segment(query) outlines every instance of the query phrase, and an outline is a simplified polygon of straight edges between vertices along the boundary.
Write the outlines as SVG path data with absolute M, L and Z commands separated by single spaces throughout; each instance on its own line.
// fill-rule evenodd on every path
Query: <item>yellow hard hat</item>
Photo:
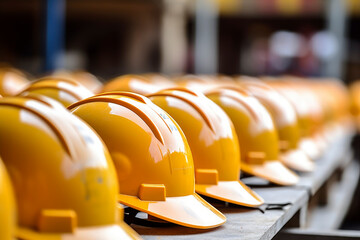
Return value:
M 29 81 L 24 74 L 20 71 L 16 69 L 12 68 L 0 68 L 0 95 L 4 96 L 4 97 L 8 96 L 12 96 L 18 94 L 29 82 Z
M 333 117 L 333 112 L 327 100 L 322 98 L 322 91 L 317 91 L 317 80 L 315 79 L 312 80 L 309 79 L 305 80 L 299 80 L 292 83 L 296 87 L 295 89 L 300 92 L 303 100 L 307 105 L 307 109 L 309 110 L 312 128 L 311 135 L 312 140 L 316 144 L 319 151 L 319 156 L 323 154 L 328 147 L 328 140 L 324 134 L 324 130 L 328 126 L 326 126 Z M 332 94 L 325 81 L 324 80 L 322 88 L 327 89 L 327 94 L 331 95 L 332 97 L 336 98 L 336 93 Z M 341 101 L 340 97 L 337 101 Z M 330 138 L 333 139 L 333 137 Z
M 288 82 L 280 81 L 275 81 L 271 82 L 267 82 L 274 88 L 291 103 L 297 115 L 300 132 L 300 137 L 299 148 L 301 149 L 313 160 L 317 159 L 321 154 L 321 150 L 312 137 L 314 130 L 314 123 L 313 119 L 311 115 L 311 109 L 309 109 L 309 104 L 310 104 L 309 100 L 304 100 L 301 94 L 295 86 Z
M 22 98 L 35 100 L 40 102 L 58 111 L 64 111 L 68 113 L 70 112 L 59 102 L 49 97 L 36 93 L 29 92 L 25 92 L 15 96 L 18 98 Z
M 315 93 L 323 104 L 327 114 L 326 123 L 327 125 L 325 130 L 330 134 L 323 133 L 329 142 L 336 138 L 335 134 L 346 134 L 354 132 L 356 126 L 354 120 L 351 116 L 351 112 L 353 111 L 354 103 L 353 97 L 357 98 L 356 94 L 354 94 L 354 89 L 355 85 L 352 85 L 349 90 L 347 89 L 341 81 L 332 79 L 325 79 L 317 81 L 315 87 L 312 88 Z
M 240 176 L 240 151 L 237 136 L 233 125 L 231 121 L 223 110 L 213 102 L 201 93 L 192 91 L 185 88 L 176 88 L 163 91 L 148 95 L 149 99 L 172 116 L 184 132 L 187 139 L 194 159 L 195 175 L 195 189 L 197 193 L 232 203 L 252 207 L 262 205 L 264 200 L 239 180 Z
M 124 91 L 136 93 L 144 95 L 147 94 L 155 92 L 161 89 L 161 84 L 153 84 L 149 78 L 144 76 L 138 75 L 122 75 L 124 76 L 117 77 L 111 80 L 105 84 L 101 91 L 101 92 L 120 91 Z
M 143 74 L 140 76 L 147 78 L 149 82 L 150 82 L 157 85 L 161 85 L 161 88 L 167 88 L 174 87 L 177 85 L 172 81 L 167 77 L 167 76 L 155 73 L 145 73 L 147 74 Z
M 22 98 L 35 100 L 40 102 L 54 109 L 56 109 L 56 111 L 64 111 L 69 113 L 69 112 L 62 104 L 55 100 L 46 96 L 34 93 L 33 93 L 28 92 L 21 95 L 15 96 L 18 98 Z
M 14 239 L 15 235 L 16 227 L 16 204 L 13 191 L 12 185 L 5 167 L 2 161 L 0 159 L 0 239 L 5 240 L 10 240 Z
M 17 201 L 18 217 L 18 226 L 16 236 L 21 239 L 119 239 L 139 239 L 138 235 L 122 221 L 122 209 L 117 204 L 118 184 L 116 180 L 116 173 L 107 149 L 97 134 L 82 121 L 68 112 L 58 110 L 43 102 L 34 99 L 23 97 L 0 98 L 0 114 L 5 117 L 0 118 L 0 154 L 7 168 L 12 181 Z
M 50 77 L 45 77 L 33 82 L 24 89 L 20 94 L 29 92 L 38 94 L 46 96 L 56 100 L 61 103 L 66 107 L 73 103 L 93 95 L 93 93 L 82 85 L 73 80 L 65 78 L 54 77 L 48 76 Z
M 100 94 L 73 104 L 69 108 L 73 113 L 84 120 L 97 131 L 108 147 L 117 170 L 119 183 L 121 187 L 118 199 L 121 203 L 130 207 L 147 213 L 152 216 L 184 226 L 196 228 L 212 228 L 222 224 L 226 221 L 226 217 L 195 193 L 195 184 L 193 158 L 186 139 L 181 129 L 171 117 L 147 98 L 137 94 L 126 92 Z
M 93 93 L 97 93 L 101 89 L 103 85 L 101 81 L 95 76 L 92 74 L 88 72 L 79 70 L 80 71 L 74 71 L 58 70 L 54 72 L 48 77 L 59 78 L 63 78 L 75 81 L 79 83 L 85 87 Z
M 279 140 L 280 154 L 279 159 L 287 166 L 295 170 L 308 172 L 314 170 L 315 165 L 305 153 L 305 152 L 299 149 L 300 134 L 296 112 L 293 107 L 286 98 L 281 95 L 272 88 L 263 82 L 243 80 L 238 83 L 247 90 L 263 104 L 271 115 L 275 125 L 278 134 Z
M 241 156 L 242 160 L 241 169 L 245 172 L 263 178 L 280 185 L 292 185 L 298 183 L 298 176 L 284 165 L 279 159 L 279 149 L 278 136 L 271 116 L 263 105 L 255 98 L 251 96 L 245 91 L 237 91 L 226 89 L 221 89 L 217 88 L 206 92 L 205 95 L 219 105 L 228 115 L 234 124 L 239 140 L 241 151 Z
M 297 80 L 299 81 L 294 81 L 290 84 L 294 85 L 294 89 L 299 92 L 302 100 L 307 106 L 309 122 L 311 127 L 310 130 L 310 135 L 308 136 L 311 140 L 316 146 L 318 150 L 318 156 L 313 157 L 317 158 L 322 155 L 327 148 L 327 143 L 322 135 L 323 129 L 325 125 L 326 115 L 325 109 L 321 103 L 319 95 L 314 90 L 314 83 L 307 80 Z
M 82 71 L 76 71 L 71 74 L 71 75 L 75 80 L 84 86 L 91 91 L 91 92 L 96 93 L 100 91 L 103 85 L 101 81 L 95 76 L 92 74 L 88 72 Z
M 219 85 L 219 83 L 215 81 L 215 79 L 205 75 L 188 75 L 181 76 L 174 78 L 174 80 L 178 87 L 185 87 L 194 90 L 203 92 L 207 90 L 212 89 L 217 86 Z

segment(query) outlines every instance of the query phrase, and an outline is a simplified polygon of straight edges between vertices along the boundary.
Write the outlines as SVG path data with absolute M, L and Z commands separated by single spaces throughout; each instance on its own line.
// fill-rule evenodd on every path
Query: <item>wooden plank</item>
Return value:
M 317 230 L 291 229 L 287 229 L 282 231 L 273 239 L 276 240 L 299 240 L 297 239 L 306 240 L 339 240 L 356 239 L 360 239 L 360 231 L 344 230 L 333 230 L 331 231 Z
M 294 189 L 286 187 L 276 187 L 272 188 L 260 188 L 255 190 L 265 199 L 266 204 L 291 203 L 291 205 L 285 206 L 284 209 L 274 210 L 268 210 L 263 213 L 256 209 L 251 209 L 233 205 L 225 206 L 216 202 L 210 202 L 223 213 L 227 218 L 227 223 L 217 229 L 209 230 L 199 230 L 176 226 L 164 228 L 150 228 L 132 225 L 135 230 L 142 235 L 143 238 L 151 240 L 156 239 L 176 239 L 180 240 L 185 239 L 220 239 L 226 237 L 226 239 L 270 239 L 283 227 L 308 200 L 308 193 L 302 189 Z
M 310 191 L 313 196 L 334 172 L 338 168 L 346 161 L 348 160 L 349 148 L 352 137 L 352 135 L 346 136 L 337 141 L 325 152 L 323 156 L 316 161 L 316 170 L 311 173 L 301 173 L 301 179 L 297 185 L 299 187 L 304 187 L 310 190 Z
M 339 228 L 347 212 L 356 189 L 360 174 L 360 168 L 358 162 L 353 161 L 345 170 L 343 174 L 342 180 L 337 184 L 331 187 L 330 192 L 329 200 L 327 205 L 322 207 L 318 207 L 313 210 L 308 221 L 308 228 L 313 229 L 320 229 L 324 230 L 329 229 L 335 229 Z

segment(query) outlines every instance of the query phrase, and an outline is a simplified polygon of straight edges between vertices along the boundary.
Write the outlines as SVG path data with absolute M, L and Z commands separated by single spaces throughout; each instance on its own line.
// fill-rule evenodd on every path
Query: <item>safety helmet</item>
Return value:
M 319 155 L 323 154 L 327 147 L 326 143 L 321 135 L 323 128 L 325 124 L 325 110 L 321 103 L 319 96 L 314 90 L 314 83 L 313 85 L 314 80 L 304 79 L 299 79 L 294 81 L 290 81 L 290 82 L 295 90 L 298 91 L 304 103 L 306 104 L 308 112 L 308 116 L 310 120 L 310 137 L 316 145 L 319 151 Z
M 151 80 L 147 77 L 139 75 L 124 75 L 119 77 L 118 77 L 111 80 L 105 84 L 101 91 L 102 92 L 120 91 L 124 91 L 136 93 L 144 95 L 147 94 L 155 92 L 162 89 L 163 88 L 161 83 L 157 83 L 157 84 L 151 82 Z
M 298 176 L 292 171 L 285 166 L 282 162 L 278 160 L 279 150 L 278 136 L 271 116 L 263 105 L 255 98 L 250 95 L 245 91 L 237 91 L 226 89 L 217 88 L 206 92 L 205 95 L 215 102 L 225 111 L 232 121 L 235 127 L 239 140 L 242 161 L 241 168 L 244 172 L 263 178 L 280 185 L 292 185 L 298 183 Z
M 326 94 L 318 88 L 318 79 L 308 79 L 306 80 L 299 80 L 295 82 L 297 89 L 303 97 L 304 101 L 308 103 L 308 108 L 311 114 L 310 114 L 312 121 L 313 129 L 311 137 L 317 146 L 319 150 L 319 155 L 322 155 L 325 150 L 329 147 L 329 143 L 333 140 L 334 135 L 329 138 L 328 139 L 327 135 L 329 124 L 336 115 L 332 108 L 332 103 L 328 102 L 328 97 L 324 98 L 325 95 L 328 95 L 340 102 L 341 102 L 341 97 L 337 98 L 335 93 L 331 95 L 331 89 L 327 86 L 326 82 L 322 80 L 323 82 L 321 88 L 326 89 Z M 329 100 L 332 102 L 334 100 Z
M 69 79 L 75 81 L 79 83 L 85 87 L 93 93 L 96 93 L 101 90 L 103 84 L 102 83 L 97 77 L 90 73 L 85 71 L 73 71 L 59 70 L 54 71 L 49 77 L 58 78 L 64 78 Z
M 187 75 L 179 76 L 175 78 L 174 79 L 178 87 L 183 87 L 188 88 L 194 90 L 203 92 L 207 90 L 212 89 L 219 85 L 219 82 L 216 82 L 215 79 L 209 76 L 205 75 L 195 75 L 189 74 Z
M 95 76 L 92 74 L 88 72 L 82 71 L 76 71 L 71 74 L 71 75 L 75 80 L 84 86 L 89 90 L 94 93 L 96 93 L 100 91 L 103 85 L 101 81 Z
M 0 95 L 5 96 L 3 97 L 16 95 L 18 93 L 29 83 L 29 81 L 24 74 L 20 71 L 16 69 L 12 68 L 0 68 Z
M 7 168 L 12 181 L 17 202 L 18 216 L 18 226 L 16 236 L 21 239 L 135 239 L 139 239 L 138 235 L 121 220 L 122 209 L 117 205 L 118 184 L 116 180 L 116 173 L 108 151 L 102 141 L 94 131 L 82 121 L 68 112 L 53 108 L 48 104 L 34 99 L 23 97 L 0 98 L 0 130 L 0 154 Z
M 195 193 L 195 183 L 193 159 L 186 138 L 177 123 L 164 111 L 155 105 L 147 98 L 137 94 L 126 92 L 116 92 L 97 95 L 73 104 L 68 109 L 84 120 L 97 131 L 108 147 L 117 171 L 119 183 L 121 187 L 118 199 L 122 204 L 146 213 L 154 217 L 184 226 L 196 228 L 212 228 L 222 224 L 226 221 L 226 217 Z
M 20 94 L 25 94 L 23 93 L 29 92 L 38 94 L 46 96 L 56 100 L 61 103 L 66 107 L 73 103 L 93 95 L 93 93 L 82 85 L 73 80 L 65 78 L 54 77 L 48 76 L 50 77 L 45 77 L 33 82 L 24 89 Z
M 151 101 L 167 112 L 179 125 L 183 131 L 189 144 L 193 156 L 195 171 L 195 189 L 197 193 L 210 197 L 236 204 L 252 207 L 259 206 L 264 200 L 239 180 L 240 176 L 240 151 L 237 136 L 233 125 L 231 121 L 223 110 L 213 102 L 201 93 L 184 88 L 175 88 L 173 89 L 164 90 L 148 95 Z
M 261 102 L 261 103 L 268 111 L 271 115 L 275 125 L 278 134 L 279 140 L 280 154 L 279 159 L 287 166 L 295 170 L 308 172 L 314 170 L 315 165 L 307 155 L 301 150 L 299 148 L 298 144 L 300 140 L 300 136 L 298 122 L 295 110 L 285 97 L 281 95 L 272 88 L 263 82 L 251 80 L 241 80 L 240 78 L 239 84 L 248 91 Z
M 65 111 L 67 115 L 69 113 L 68 109 L 64 107 L 61 103 L 49 97 L 42 95 L 30 92 L 28 92 L 15 96 L 18 98 L 23 98 L 37 101 L 49 106 L 50 107 L 59 112 Z
M 311 109 L 309 109 L 310 101 L 303 97 L 301 92 L 293 85 L 287 81 L 269 81 L 267 83 L 274 88 L 291 103 L 297 115 L 300 132 L 300 137 L 299 148 L 303 150 L 312 160 L 316 160 L 321 154 L 321 150 L 312 137 L 314 132 L 314 118 L 318 118 L 318 114 L 313 117 L 312 118 Z M 317 107 L 314 109 L 318 109 Z
M 146 73 L 141 75 L 143 77 L 144 77 L 150 82 L 154 84 L 158 84 L 163 86 L 164 87 L 169 87 L 167 88 L 174 87 L 177 85 L 174 82 L 169 79 L 169 77 L 161 74 L 155 73 Z
M 317 81 L 314 85 L 313 90 L 323 104 L 327 111 L 327 118 L 324 135 L 329 143 L 330 142 L 340 136 L 340 135 L 352 133 L 354 132 L 356 126 L 354 120 L 351 116 L 353 104 L 351 96 L 353 95 L 352 86 L 349 90 L 341 81 L 334 79 L 322 79 L 321 81 Z M 339 136 L 335 135 L 339 134 Z
M 0 159 L 0 239 L 5 240 L 10 240 L 14 239 L 15 235 L 16 225 L 16 206 L 15 199 L 11 182 L 5 167 L 2 161 Z

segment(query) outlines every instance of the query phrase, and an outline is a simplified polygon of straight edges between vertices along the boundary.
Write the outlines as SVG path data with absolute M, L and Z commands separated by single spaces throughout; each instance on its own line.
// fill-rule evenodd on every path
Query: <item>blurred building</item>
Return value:
M 185 72 L 266 75 L 290 74 L 308 76 L 341 76 L 347 81 L 360 77 L 360 36 L 357 30 L 360 13 L 360 1 L 354 0 L 339 1 L 335 0 L 201 0 L 194 1 L 182 0 L 173 1 L 169 0 L 106 0 L 102 1 L 88 0 L 67 1 L 63 0 L 2 0 L 0 4 L 0 24 L 1 28 L 0 49 L 0 61 L 26 70 L 32 73 L 39 74 L 55 68 L 84 69 L 106 78 L 123 73 L 135 72 L 163 72 L 173 74 Z

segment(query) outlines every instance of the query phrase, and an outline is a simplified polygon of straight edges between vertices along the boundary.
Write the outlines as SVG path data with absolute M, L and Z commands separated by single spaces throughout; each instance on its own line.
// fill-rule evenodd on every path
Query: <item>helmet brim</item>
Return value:
M 187 227 L 202 229 L 214 228 L 223 224 L 226 222 L 226 217 L 211 205 L 208 203 L 195 193 L 191 195 L 176 197 L 166 197 L 166 201 L 144 201 L 135 196 L 119 194 L 118 198 L 121 203 L 128 206 L 163 220 Z
M 285 152 L 280 155 L 280 159 L 285 165 L 294 170 L 302 172 L 310 172 L 314 171 L 315 167 L 314 163 L 302 150 L 298 149 L 294 149 Z
M 18 228 L 17 231 L 16 237 L 23 239 L 50 240 L 66 239 L 69 240 L 81 240 L 85 239 L 90 240 L 95 240 L 99 239 L 108 240 L 122 239 L 127 240 L 138 240 L 142 239 L 133 229 L 124 222 L 120 222 L 113 225 L 100 226 L 92 227 L 83 227 L 77 228 L 74 233 L 44 233 L 38 232 L 34 230 L 26 228 Z
M 318 148 L 320 153 L 323 153 L 328 147 L 328 145 L 324 136 L 320 133 L 317 134 L 313 137 L 314 141 L 316 144 Z
M 263 204 L 264 200 L 260 196 L 250 189 L 250 188 L 240 181 L 219 181 L 217 185 L 196 184 L 195 187 L 197 193 L 213 198 L 227 202 L 243 206 L 250 207 L 257 207 Z
M 295 185 L 299 180 L 299 178 L 297 174 L 288 168 L 281 162 L 278 160 L 268 160 L 261 164 L 250 164 L 243 162 L 241 165 L 241 170 L 242 170 L 247 173 L 267 180 L 273 183 L 280 185 Z
M 320 157 L 320 150 L 319 150 L 317 145 L 315 141 L 314 143 L 314 140 L 310 138 L 305 138 L 301 140 L 299 144 L 299 148 L 305 152 L 311 159 L 315 161 L 316 160 Z

